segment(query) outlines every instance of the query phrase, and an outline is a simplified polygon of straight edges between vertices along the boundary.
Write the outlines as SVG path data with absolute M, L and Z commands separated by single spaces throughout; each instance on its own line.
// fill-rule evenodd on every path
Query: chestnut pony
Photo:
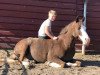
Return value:
M 19 60 L 22 61 L 23 61 L 24 57 L 26 57 L 31 55 L 34 60 L 38 62 L 46 62 L 47 60 L 47 64 L 50 66 L 53 66 L 53 64 L 57 66 L 55 67 L 64 67 L 70 65 L 70 63 L 65 63 L 72 60 L 74 56 L 75 52 L 75 41 L 80 35 L 81 37 L 81 33 L 80 29 L 82 25 L 83 21 L 83 19 L 79 17 L 77 17 L 74 21 L 64 27 L 61 31 L 59 35 L 57 40 L 47 39 L 32 38 L 32 37 L 27 38 L 23 39 L 17 43 L 14 49 L 14 53 L 17 57 L 19 54 Z M 27 49 L 29 47 L 31 48 L 28 51 L 29 52 L 31 53 L 27 53 L 27 56 L 26 56 L 25 52 L 27 52 Z

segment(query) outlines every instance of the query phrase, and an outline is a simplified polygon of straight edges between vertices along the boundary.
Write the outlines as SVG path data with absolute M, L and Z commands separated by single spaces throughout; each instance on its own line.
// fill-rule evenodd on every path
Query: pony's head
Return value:
M 73 28 L 71 28 L 72 34 L 74 37 L 78 37 L 82 35 L 81 30 L 80 30 L 82 26 L 84 19 L 85 18 L 81 17 L 77 16 L 71 27 Z
M 81 40 L 83 44 L 88 46 L 90 42 L 90 38 L 89 35 L 87 34 L 87 32 L 86 32 L 86 27 L 83 25 L 84 18 L 81 17 L 78 17 L 76 18 L 76 23 L 77 23 L 82 26 L 80 26 L 79 30 L 80 32 L 78 37 L 79 37 L 79 39 Z M 76 28 L 77 28 L 77 27 Z M 77 30 L 77 29 L 76 29 Z
M 60 34 L 64 34 L 68 33 L 74 37 L 79 37 L 77 36 L 81 35 L 81 31 L 80 30 L 83 22 L 83 18 L 78 16 L 77 18 L 76 16 L 76 19 L 68 25 L 64 27 L 60 33 Z
M 86 27 L 83 25 L 82 24 L 80 31 L 81 31 L 81 35 L 79 35 L 79 39 L 81 40 L 84 45 L 89 46 L 90 42 L 90 38 L 87 32 L 86 31 Z
M 75 20 L 68 25 L 67 25 L 61 30 L 60 35 L 65 34 L 68 32 L 70 33 L 68 34 L 70 34 L 74 37 L 79 37 L 83 44 L 88 45 L 89 45 L 90 41 L 90 39 L 86 31 L 86 29 L 84 25 L 83 26 L 84 18 L 83 17 L 77 16 Z

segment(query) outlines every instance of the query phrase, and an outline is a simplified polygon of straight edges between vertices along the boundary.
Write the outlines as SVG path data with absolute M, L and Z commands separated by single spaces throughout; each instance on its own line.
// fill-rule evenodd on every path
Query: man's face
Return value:
M 49 18 L 52 22 L 53 21 L 56 19 L 56 15 L 52 14 L 49 14 Z
M 56 15 L 54 15 L 51 17 L 51 21 L 54 21 L 56 19 Z

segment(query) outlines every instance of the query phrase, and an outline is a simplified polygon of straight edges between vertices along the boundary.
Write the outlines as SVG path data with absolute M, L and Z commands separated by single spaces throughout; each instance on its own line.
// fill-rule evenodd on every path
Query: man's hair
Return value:
M 48 13 L 48 15 L 52 14 L 52 15 L 56 16 L 57 14 L 55 10 L 50 10 Z

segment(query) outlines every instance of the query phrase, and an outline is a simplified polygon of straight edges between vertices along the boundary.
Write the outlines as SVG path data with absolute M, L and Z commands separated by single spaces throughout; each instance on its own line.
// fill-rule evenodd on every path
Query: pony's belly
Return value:
M 31 50 L 31 54 L 34 60 L 38 62 L 45 62 L 47 59 L 47 57 L 45 53 L 41 52 L 37 51 L 39 50 L 34 51 L 36 50 Z
M 32 56 L 35 61 L 38 62 L 43 62 L 41 63 L 46 62 L 47 59 L 42 57 L 36 56 Z

